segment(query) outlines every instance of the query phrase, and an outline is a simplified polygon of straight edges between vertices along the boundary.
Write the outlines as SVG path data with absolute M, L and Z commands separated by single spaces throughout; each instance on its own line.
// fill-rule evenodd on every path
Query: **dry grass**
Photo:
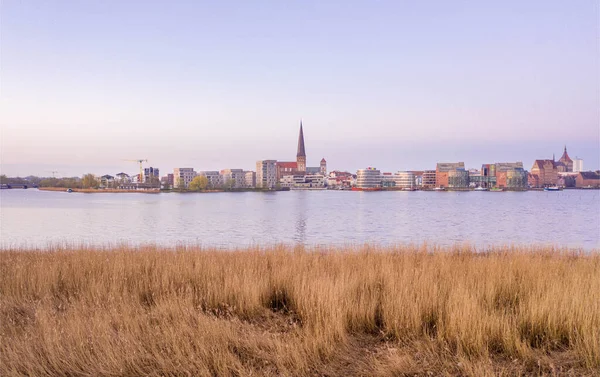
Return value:
M 281 246 L 263 250 L 253 249 L 228 252 L 187 248 L 166 250 L 147 246 L 142 249 L 17 251 L 0 251 L 0 375 L 58 376 L 234 376 L 267 375 L 299 376 L 506 375 L 598 375 L 600 364 L 600 253 L 587 254 L 539 248 L 505 248 L 477 254 L 466 247 L 450 250 L 421 247 L 320 249 L 306 250 Z

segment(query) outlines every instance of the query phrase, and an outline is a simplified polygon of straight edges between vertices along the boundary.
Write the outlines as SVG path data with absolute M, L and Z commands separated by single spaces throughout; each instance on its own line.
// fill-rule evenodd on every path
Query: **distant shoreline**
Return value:
M 89 189 L 71 188 L 72 192 L 85 193 L 145 193 L 149 194 L 168 193 L 180 193 L 184 194 L 205 193 L 257 192 L 299 191 L 314 191 L 316 190 L 304 189 L 299 189 L 287 190 L 283 189 L 271 190 L 254 189 L 250 188 L 242 189 L 236 189 L 228 190 L 222 189 L 195 191 L 189 190 L 180 191 L 175 189 L 170 190 L 148 189 L 137 190 L 123 189 Z M 69 188 L 55 187 L 38 187 L 39 190 L 43 191 L 66 192 Z M 522 190 L 504 189 L 498 192 L 515 192 L 538 191 L 544 191 L 544 188 L 528 188 L 530 189 Z M 477 190 L 469 189 L 446 189 L 439 192 L 471 192 Z M 401 189 L 391 188 L 382 188 L 373 192 L 407 191 Z M 600 189 L 595 187 L 589 188 L 563 188 L 563 190 L 598 190 Z M 438 192 L 438 191 L 431 189 L 421 189 L 419 190 L 410 190 L 413 191 Z M 340 190 L 333 189 L 329 190 L 317 190 L 320 191 L 352 191 L 350 190 Z M 365 191 L 356 191 L 359 192 L 367 192 Z
M 72 192 L 87 193 L 145 193 L 156 194 L 161 192 L 157 189 L 153 190 L 133 190 L 111 189 L 87 189 L 71 188 Z M 38 190 L 45 191 L 67 192 L 68 188 L 56 187 L 38 187 Z

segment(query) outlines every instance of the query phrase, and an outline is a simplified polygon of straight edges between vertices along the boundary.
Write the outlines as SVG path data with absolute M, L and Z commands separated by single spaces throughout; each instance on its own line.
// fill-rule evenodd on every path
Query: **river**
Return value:
M 416 243 L 450 245 L 466 242 L 476 246 L 521 245 L 541 244 L 590 250 L 600 248 L 600 190 L 566 190 L 559 192 L 401 192 L 299 191 L 264 193 L 232 193 L 90 194 L 11 189 L 0 191 L 0 247 L 4 249 L 69 244 L 105 245 L 123 243 L 134 245 L 149 243 L 170 246 L 181 244 L 197 244 L 213 247 L 241 247 L 253 245 L 265 246 L 277 243 L 315 245 L 335 245 L 373 243 L 382 245 Z

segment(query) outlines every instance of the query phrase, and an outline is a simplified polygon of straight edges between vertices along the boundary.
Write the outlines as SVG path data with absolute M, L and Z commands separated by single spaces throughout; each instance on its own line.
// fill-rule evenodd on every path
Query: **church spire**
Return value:
M 304 141 L 303 129 L 302 124 L 302 120 L 300 123 L 300 128 L 298 142 L 297 157 L 306 157 Z

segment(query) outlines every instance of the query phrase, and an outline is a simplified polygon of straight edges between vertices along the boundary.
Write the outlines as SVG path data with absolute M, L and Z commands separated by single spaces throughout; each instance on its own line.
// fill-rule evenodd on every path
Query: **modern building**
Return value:
M 173 187 L 174 183 L 174 175 L 172 174 L 168 174 L 165 176 L 161 177 L 161 184 L 162 188 L 167 189 L 169 189 Z
M 372 167 L 364 169 L 359 169 L 357 172 L 356 184 L 355 187 L 360 190 L 370 190 L 377 189 L 382 187 L 382 175 L 380 171 Z
M 409 189 L 411 190 L 416 189 L 416 184 L 415 173 L 411 171 L 399 171 L 393 175 L 394 187 L 404 189 Z
M 583 170 L 583 159 L 580 159 L 576 157 L 573 161 L 573 172 L 582 172 Z
M 447 175 L 447 186 L 440 186 L 443 187 L 447 187 L 454 190 L 467 190 L 469 187 L 469 172 L 463 168 L 458 168 L 456 169 L 450 170 L 446 173 Z
M 119 184 L 123 184 L 130 183 L 131 181 L 131 179 L 129 175 L 123 172 L 116 174 L 116 180 L 117 180 Z
M 496 176 L 496 187 L 511 190 L 526 190 L 528 187 L 528 173 L 522 168 L 516 168 L 508 170 L 502 171 L 497 171 Z
M 175 168 L 173 174 L 173 188 L 177 189 L 180 188 L 188 188 L 191 181 L 195 178 L 196 174 L 193 168 Z
M 436 182 L 435 187 L 448 187 L 448 173 L 455 170 L 460 169 L 465 170 L 464 162 L 458 162 L 456 163 L 438 163 L 436 167 Z
M 325 189 L 325 177 L 320 174 L 309 174 L 307 175 L 288 175 L 281 178 L 280 183 L 281 187 L 287 187 L 293 190 L 312 189 Z
M 581 188 L 600 188 L 600 172 L 595 172 L 590 171 L 588 172 L 579 172 L 576 178 L 576 187 Z
M 434 170 L 424 170 L 422 176 L 422 188 L 426 189 L 430 189 L 435 187 L 436 183 L 436 171 Z
M 530 172 L 534 177 L 529 181 L 535 181 L 536 183 L 535 187 L 542 187 L 553 186 L 557 184 L 558 176 L 558 169 L 555 161 L 547 159 L 548 160 L 535 160 Z
M 556 162 L 558 172 L 573 172 L 574 164 L 572 159 L 568 156 L 566 145 L 565 145 L 563 154 L 557 163 Z
M 102 188 L 108 188 L 113 186 L 115 181 L 114 177 L 110 175 L 104 175 L 100 177 L 100 183 L 99 187 Z
M 395 187 L 395 183 L 393 178 L 393 174 L 390 172 L 383 172 L 381 175 L 381 186 L 385 188 Z
M 277 184 L 277 160 L 261 160 L 256 162 L 256 187 L 261 188 L 267 189 L 271 189 L 276 188 Z
M 491 164 L 483 164 L 479 175 L 473 174 L 470 177 L 471 186 L 489 188 L 495 187 L 514 190 L 525 190 L 528 186 L 528 177 L 527 173 L 523 168 L 523 163 L 519 161 L 517 162 L 498 162 Z
M 250 188 L 252 188 L 256 187 L 256 173 L 253 171 L 245 171 L 245 187 Z
M 225 169 L 220 172 L 223 184 L 227 188 L 243 188 L 247 187 L 246 184 L 246 172 L 242 169 Z
M 222 188 L 224 184 L 224 180 L 219 171 L 199 171 L 198 173 L 197 171 L 197 176 L 203 176 L 207 178 L 208 184 L 208 189 L 213 189 Z
M 149 168 L 144 168 L 144 172 L 143 183 L 153 184 L 155 183 L 157 184 L 160 180 L 159 170 L 158 168 L 148 167 Z

